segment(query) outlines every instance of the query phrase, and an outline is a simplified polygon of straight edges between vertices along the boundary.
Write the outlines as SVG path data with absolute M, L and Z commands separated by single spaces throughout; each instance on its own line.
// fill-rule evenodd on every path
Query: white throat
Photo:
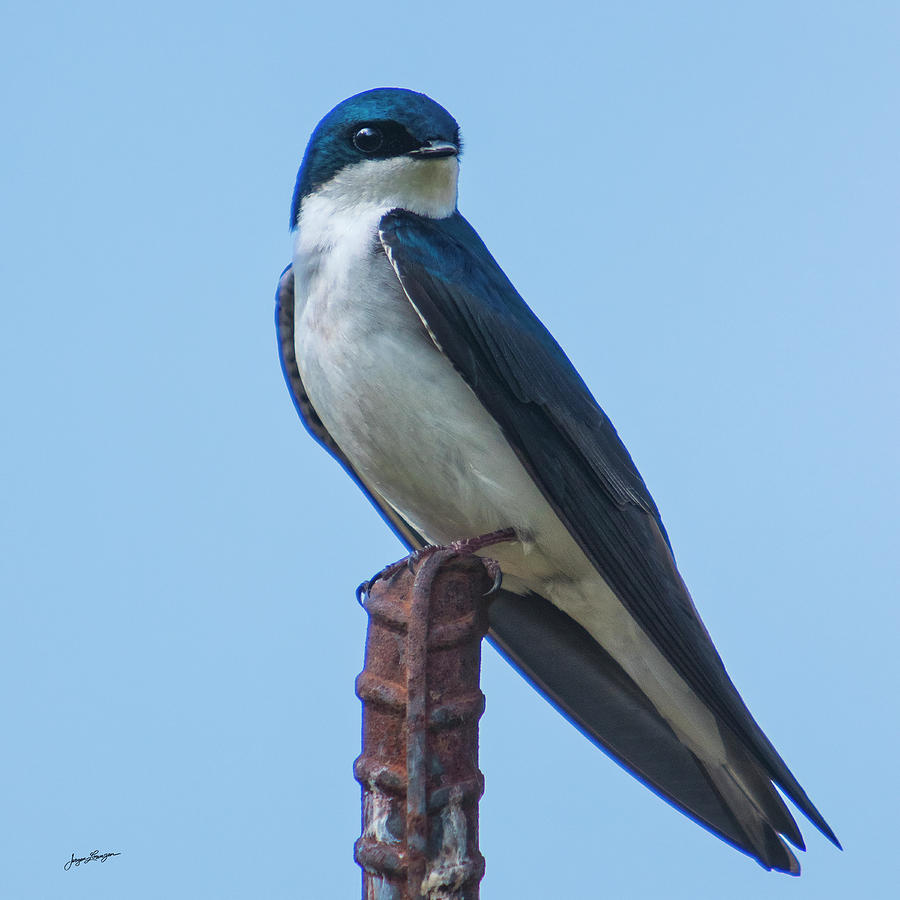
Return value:
M 329 222 L 339 229 L 350 222 L 369 224 L 378 220 L 391 209 L 403 209 L 428 218 L 444 218 L 455 212 L 457 200 L 458 162 L 456 156 L 422 160 L 404 156 L 380 160 L 366 160 L 341 169 L 327 182 L 303 199 L 298 220 L 298 236 L 301 240 L 304 233 L 317 232 L 317 243 L 336 243 L 342 236 L 327 226 Z

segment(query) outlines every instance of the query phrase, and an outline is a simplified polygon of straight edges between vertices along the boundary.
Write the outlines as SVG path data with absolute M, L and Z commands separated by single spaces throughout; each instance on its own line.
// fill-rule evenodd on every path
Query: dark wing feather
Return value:
M 437 221 L 396 209 L 381 220 L 381 241 L 408 297 L 432 337 L 498 423 L 527 470 L 593 564 L 662 653 L 722 723 L 730 728 L 746 751 L 829 839 L 837 843 L 835 836 L 748 711 L 729 678 L 679 574 L 657 509 L 619 436 L 559 346 L 527 306 L 470 225 L 459 214 Z
M 767 866 L 795 872 L 797 863 L 783 845 L 765 854 L 735 815 L 701 763 L 679 740 L 636 684 L 581 626 L 545 599 L 533 594 L 523 597 L 500 590 L 489 608 L 491 642 L 534 687 L 595 743 L 667 801 L 735 847 L 758 857 Z M 364 482 L 328 432 L 306 394 L 295 357 L 293 275 L 289 266 L 281 276 L 276 296 L 276 328 L 283 373 L 296 408 L 307 430 L 343 467 L 410 551 L 424 546 L 424 540 L 381 496 Z
M 802 849 L 802 838 L 793 820 L 771 783 L 757 785 L 756 794 L 766 806 L 764 816 L 742 795 L 737 795 L 720 767 L 712 767 L 694 755 L 679 739 L 636 683 L 583 627 L 542 597 L 532 594 L 521 596 L 502 591 L 490 607 L 491 642 L 570 721 L 628 771 L 668 802 L 727 842 L 757 859 L 763 866 L 795 874 L 799 873 L 799 863 L 775 832 L 780 831 Z M 744 764 L 742 774 L 751 779 L 758 770 Z
M 710 772 L 682 743 L 635 683 L 580 625 L 543 598 L 532 594 L 522 597 L 500 590 L 490 608 L 490 641 L 546 698 L 595 743 L 667 801 L 735 847 L 757 858 L 763 865 L 794 873 L 800 870 L 791 853 L 777 840 L 766 843 L 735 812 Z M 293 274 L 289 266 L 282 275 L 276 295 L 276 329 L 283 373 L 296 408 L 308 432 L 340 463 L 403 543 L 411 550 L 424 546 L 424 539 L 361 478 L 328 432 L 308 398 L 296 361 L 294 347 L 294 299 Z M 783 809 L 780 830 L 790 835 L 791 816 Z M 799 844 L 800 837 L 794 826 L 792 840 Z

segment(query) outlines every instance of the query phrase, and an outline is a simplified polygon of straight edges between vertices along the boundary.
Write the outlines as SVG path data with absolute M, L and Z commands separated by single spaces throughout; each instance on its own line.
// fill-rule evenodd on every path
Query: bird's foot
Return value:
M 413 558 L 418 561 L 427 550 L 433 551 L 438 549 L 430 546 L 412 552 L 407 556 L 385 567 L 369 579 L 360 583 L 356 589 L 356 600 L 363 607 L 373 584 L 379 580 L 390 580 L 404 568 L 414 572 L 412 565 Z
M 473 554 L 486 547 L 516 539 L 516 531 L 512 528 L 505 528 L 477 536 L 453 541 L 446 545 L 429 545 L 414 551 L 402 559 L 387 566 L 367 581 L 361 583 L 356 590 L 357 603 L 363 605 L 373 584 L 380 579 L 390 580 L 405 567 L 414 575 L 419 564 L 425 559 L 439 551 L 450 551 L 455 555 L 464 555 Z M 498 591 L 502 583 L 502 573 L 496 560 L 487 557 L 484 561 L 489 573 L 494 579 L 492 586 L 484 596 L 490 596 Z

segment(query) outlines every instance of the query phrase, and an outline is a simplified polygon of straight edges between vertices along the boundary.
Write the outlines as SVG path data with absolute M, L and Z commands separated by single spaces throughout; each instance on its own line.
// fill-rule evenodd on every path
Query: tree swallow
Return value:
M 799 874 L 799 863 L 784 839 L 804 850 L 802 835 L 776 786 L 837 846 L 838 840 L 746 708 L 724 667 L 679 572 L 656 505 L 613 426 L 555 340 L 537 319 L 457 207 L 460 128 L 447 111 L 422 93 L 386 87 L 361 93 L 339 104 L 315 127 L 297 177 L 291 212 L 293 259 L 277 286 L 276 319 L 282 367 L 297 410 L 309 431 L 343 466 L 410 550 L 513 528 L 515 539 L 480 551 L 499 562 L 505 579 L 490 608 L 490 641 L 579 729 L 663 798 L 768 869 Z

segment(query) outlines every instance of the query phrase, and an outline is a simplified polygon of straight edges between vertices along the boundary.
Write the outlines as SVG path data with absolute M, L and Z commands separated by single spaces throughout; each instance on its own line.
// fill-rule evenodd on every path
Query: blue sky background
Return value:
M 4 10 L 0 39 L 4 137 L 0 144 L 2 471 L 0 486 L 3 725 L 0 777 L 0 894 L 9 898 L 358 897 L 359 790 L 350 767 L 359 750 L 360 709 L 352 685 L 361 667 L 366 618 L 353 599 L 354 586 L 402 551 L 348 479 L 300 428 L 278 368 L 272 322 L 274 282 L 289 258 L 288 211 L 295 173 L 311 128 L 338 100 L 369 87 L 395 84 L 428 92 L 460 120 L 466 142 L 459 203 L 522 293 L 563 344 L 623 436 L 661 508 L 685 578 L 738 687 L 768 733 L 847 847 L 840 854 L 809 827 L 800 881 L 768 873 L 682 817 L 607 760 L 487 649 L 481 759 L 488 786 L 481 808 L 486 898 L 886 898 L 896 888 L 898 487 L 899 20 L 896 3 L 561 3 L 536 8 L 480 3 L 295 3 L 14 3 Z M 123 855 L 66 873 L 64 861 L 95 849 Z

